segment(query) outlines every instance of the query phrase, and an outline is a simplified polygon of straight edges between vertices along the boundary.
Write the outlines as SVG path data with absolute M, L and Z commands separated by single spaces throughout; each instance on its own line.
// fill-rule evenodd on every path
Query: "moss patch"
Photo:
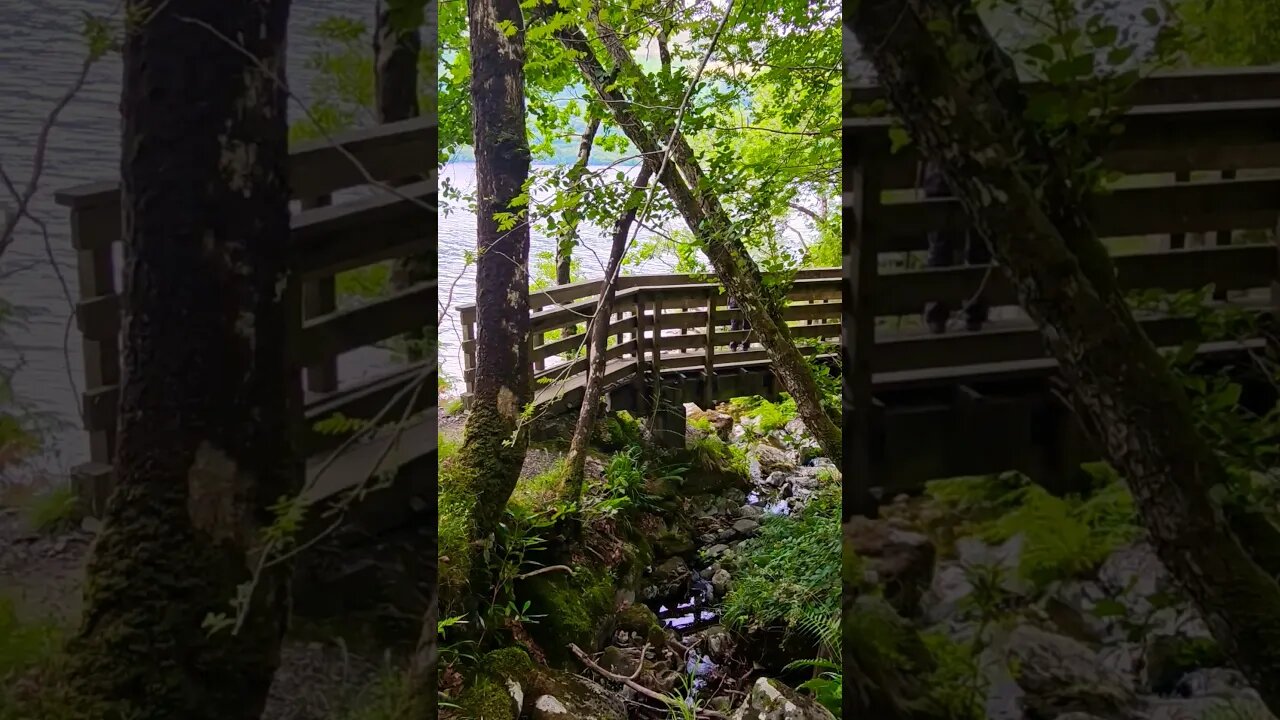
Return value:
M 640 603 L 633 603 L 619 611 L 617 618 L 617 628 L 637 634 L 642 637 L 652 646 L 661 648 L 665 645 L 666 633 L 658 618 L 648 606 Z
M 466 484 L 459 481 L 457 463 L 454 457 L 439 465 L 438 526 L 438 540 L 439 578 L 442 612 L 448 613 L 457 606 L 466 591 L 470 572 L 470 538 L 473 528 L 473 512 L 476 496 L 468 491 Z
M 563 573 L 545 574 L 528 579 L 518 591 L 519 595 L 531 603 L 530 612 L 541 617 L 526 628 L 545 652 L 550 664 L 563 666 L 573 658 L 567 646 L 572 643 L 589 652 L 606 639 L 613 620 L 615 591 L 615 582 L 610 572 L 592 568 L 576 568 L 573 576 Z
M 532 512 L 540 511 L 552 507 L 563 492 L 565 469 L 564 459 L 562 457 L 546 470 L 536 475 L 519 480 L 508 505 L 516 505 Z
M 507 687 L 500 681 L 488 675 L 482 675 L 457 698 L 461 718 L 467 720 L 514 720 L 518 717 L 516 703 Z

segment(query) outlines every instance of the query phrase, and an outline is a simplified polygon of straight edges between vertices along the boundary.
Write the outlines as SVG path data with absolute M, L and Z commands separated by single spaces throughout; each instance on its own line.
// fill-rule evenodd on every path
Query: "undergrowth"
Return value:
M 787 633 L 799 633 L 811 638 L 829 653 L 839 648 L 841 545 L 840 521 L 841 509 L 839 486 L 829 484 L 819 492 L 798 516 L 766 516 L 757 537 L 742 543 L 732 561 L 736 568 L 734 585 L 723 601 L 722 620 L 730 626 L 743 629 L 783 626 Z
M 1115 550 L 1141 535 L 1132 498 L 1125 487 L 1106 466 L 1094 465 L 1089 468 L 1096 481 L 1094 488 L 1086 494 L 1058 497 L 1021 477 L 1011 474 L 993 477 L 953 479 L 932 482 L 927 493 L 948 512 L 965 519 L 962 534 L 975 536 L 988 543 L 1002 543 L 1018 535 L 1023 536 L 1018 571 L 1021 578 L 1041 588 L 1055 580 L 1084 575 L 1092 571 Z

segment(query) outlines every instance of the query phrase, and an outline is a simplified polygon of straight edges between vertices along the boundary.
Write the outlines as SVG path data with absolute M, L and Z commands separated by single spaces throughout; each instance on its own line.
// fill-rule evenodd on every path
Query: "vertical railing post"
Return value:
M 633 386 L 635 390 L 637 408 L 643 400 L 644 352 L 643 341 L 644 335 L 643 293 L 638 291 L 633 299 L 633 337 L 631 343 L 634 349 L 635 366 Z
M 652 337 L 652 357 L 651 364 L 653 379 L 654 394 L 653 398 L 655 410 L 660 409 L 662 384 L 661 377 L 661 329 L 662 299 L 660 295 L 655 295 L 653 302 Z
M 119 200 L 110 208 L 94 207 L 72 208 L 70 220 L 72 245 L 77 252 L 79 302 L 77 306 L 79 329 L 83 336 L 83 361 L 85 384 L 80 407 L 89 437 L 89 462 L 72 469 L 72 486 L 84 513 L 100 517 L 113 487 L 113 468 L 121 379 L 120 334 L 122 311 L 116 290 L 114 252 L 119 236 L 110 236 L 98 228 L 102 224 L 121 228 L 120 222 L 100 224 L 99 220 L 105 213 L 121 213 Z M 95 327 L 88 318 L 101 318 L 103 314 L 87 312 L 93 304 L 115 309 L 114 321 Z
M 462 348 L 463 380 L 467 396 L 472 393 L 472 376 L 475 366 L 475 307 L 459 309 Z
M 332 313 L 336 310 L 336 277 L 328 276 L 322 278 L 304 281 L 301 288 L 301 299 L 303 322 Z M 337 358 L 328 358 L 306 369 L 306 390 L 316 393 L 329 393 L 338 389 Z M 322 195 L 299 200 L 303 211 L 330 205 L 332 200 L 330 195 Z
M 704 354 L 704 369 L 705 377 L 703 387 L 703 407 L 710 410 L 715 398 L 714 389 L 715 377 L 714 366 L 715 340 L 715 310 L 717 290 L 713 285 L 708 291 L 707 299 L 705 341 Z
M 853 172 L 844 173 L 844 227 L 843 269 L 845 305 L 842 320 L 844 429 L 851 437 L 851 450 L 845 453 L 845 476 L 852 495 L 844 504 L 844 515 L 856 514 L 875 515 L 876 501 L 871 491 L 873 462 L 871 444 L 874 438 L 871 357 L 874 348 L 876 309 L 874 305 L 874 286 L 878 271 L 876 242 L 880 234 L 881 197 L 884 169 L 888 146 L 888 133 L 886 129 L 851 134 L 846 129 L 844 138 L 845 158 L 854 160 Z
M 1176 233 L 1171 233 L 1169 237 L 1169 250 L 1185 249 L 1187 236 L 1186 232 L 1180 232 Z M 1180 170 L 1175 173 L 1175 183 L 1184 183 L 1190 181 L 1190 170 Z

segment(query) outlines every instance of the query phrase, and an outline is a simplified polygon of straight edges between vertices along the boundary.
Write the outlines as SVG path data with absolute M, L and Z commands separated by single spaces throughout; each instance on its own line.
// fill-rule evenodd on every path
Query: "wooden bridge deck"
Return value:
M 882 330 L 893 318 L 919 312 L 927 300 L 944 300 L 957 307 L 981 286 L 987 267 L 919 268 L 926 233 L 970 227 L 956 199 L 924 197 L 918 186 L 920 159 L 912 147 L 891 151 L 889 117 L 856 117 L 855 106 L 880 97 L 878 87 L 847 87 L 844 129 L 844 354 L 846 470 L 851 480 L 846 512 L 870 496 L 914 487 L 931 478 L 1019 469 L 1049 486 L 1070 487 L 1081 462 L 1098 454 L 1050 386 L 1057 371 L 1033 326 L 1024 320 L 991 323 L 982 332 L 908 336 Z M 1275 233 L 1280 214 L 1280 107 L 1280 67 L 1165 74 L 1141 82 L 1133 94 L 1136 105 L 1122 119 L 1123 130 L 1103 151 L 1103 165 L 1121 175 L 1106 192 L 1094 196 L 1094 229 L 1112 251 L 1119 282 L 1126 290 L 1158 296 L 1213 286 L 1215 301 L 1264 316 L 1280 315 L 1280 260 Z M 1138 319 L 1156 346 L 1171 348 L 1195 342 L 1203 358 L 1226 363 L 1268 347 L 1262 335 L 1210 343 L 1190 316 L 1142 312 Z M 1017 305 L 1012 287 L 996 272 L 984 289 L 996 314 Z
M 337 275 L 413 255 L 434 253 L 436 221 L 432 209 L 436 204 L 436 118 L 424 117 L 338 135 L 334 142 L 304 142 L 290 149 L 290 181 L 294 195 L 291 242 L 292 282 L 285 293 L 296 319 L 287 340 L 297 368 L 295 431 L 308 461 L 308 499 L 328 500 L 380 473 L 420 465 L 436 451 L 435 412 L 435 357 L 408 365 L 394 363 L 371 377 L 349 378 L 340 373 L 339 357 L 365 352 L 391 339 L 433 327 L 437 284 L 435 276 L 376 300 L 354 303 L 339 297 Z M 88 512 L 99 513 L 110 490 L 119 397 L 121 337 L 119 255 L 121 251 L 122 220 L 119 182 L 87 184 L 57 192 L 56 201 L 69 208 L 73 244 L 78 254 L 80 298 L 75 312 L 84 347 L 83 420 L 90 439 L 90 461 L 72 470 L 78 493 Z M 407 413 L 411 420 L 398 432 L 389 425 L 366 440 L 343 447 L 344 436 L 317 430 L 316 423 L 335 416 L 370 421 L 392 401 L 386 417 L 397 422 Z M 434 500 L 434 483 L 419 473 L 406 482 L 396 479 L 396 502 L 376 504 L 401 515 L 409 505 L 407 493 Z

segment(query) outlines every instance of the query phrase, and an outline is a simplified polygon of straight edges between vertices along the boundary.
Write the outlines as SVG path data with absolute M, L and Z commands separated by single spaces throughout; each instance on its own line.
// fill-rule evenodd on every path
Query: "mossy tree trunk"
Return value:
M 123 49 L 123 203 L 126 262 L 123 301 L 124 342 L 116 482 L 89 564 L 82 627 L 70 644 L 68 672 L 74 707 L 87 718 L 258 720 L 278 661 L 288 615 L 288 576 L 283 566 L 268 568 L 252 587 L 249 608 L 239 632 L 204 628 L 210 613 L 229 613 L 239 587 L 250 579 L 271 504 L 300 490 L 303 466 L 291 443 L 289 408 L 300 395 L 298 375 L 287 368 L 286 253 L 289 237 L 286 99 L 283 83 L 289 0 L 130 0 L 129 17 L 145 18 L 129 31 Z
M 598 307 L 589 323 L 587 344 L 588 352 L 588 371 L 584 395 L 566 459 L 565 488 L 570 502 L 578 502 L 583 493 L 583 479 L 587 449 L 597 417 L 604 384 L 609 319 L 616 288 L 616 282 L 631 229 L 635 221 L 652 173 L 648 165 L 643 165 L 624 208 L 613 229 L 610 254 Z
M 1190 403 L 1175 375 L 1144 334 L 1114 282 L 1105 249 L 1092 233 L 1082 203 L 1054 205 L 1054 186 L 1070 184 L 1051 166 L 1047 182 L 1032 182 L 1045 167 L 1023 168 L 1020 150 L 1033 131 L 1021 117 L 1013 116 L 999 80 L 1010 73 L 1005 57 L 969 2 L 962 0 L 862 0 L 846 19 L 870 57 L 895 109 L 924 155 L 942 166 L 946 179 L 1017 292 L 1022 306 L 1042 330 L 1048 348 L 1073 391 L 1076 409 L 1107 435 L 1100 439 L 1110 462 L 1126 477 L 1142 520 L 1163 562 L 1200 609 L 1218 642 L 1250 680 L 1273 711 L 1280 710 L 1280 583 L 1243 548 L 1217 499 L 1231 483 L 1226 468 L 1196 431 Z
M 477 247 L 476 276 L 476 344 L 472 407 L 465 424 L 463 446 L 441 472 L 441 520 L 464 526 L 457 534 L 466 545 L 464 559 L 451 556 L 458 548 L 442 548 L 452 562 L 465 564 L 472 590 L 479 591 L 491 585 L 488 569 L 482 559 L 517 481 L 527 446 L 527 432 L 521 428 L 522 411 L 532 399 L 528 289 L 529 231 L 523 198 L 531 161 L 525 126 L 523 17 L 518 0 L 468 0 L 471 53 L 471 93 L 476 172 Z M 464 607 L 475 608 L 474 593 L 464 593 Z
M 375 64 L 375 104 L 379 123 L 389 123 L 418 117 L 421 112 L 419 100 L 419 56 L 422 50 L 421 28 L 425 23 L 425 0 L 378 0 L 373 45 Z M 406 256 L 395 260 L 391 276 L 392 290 L 403 291 L 437 276 L 437 264 L 435 254 Z M 418 361 L 426 356 L 428 332 L 424 329 L 405 334 L 406 354 L 411 361 Z M 420 177 L 394 179 L 391 184 L 406 184 Z
M 558 4 L 539 5 L 537 11 L 549 23 L 556 24 L 555 37 L 574 54 L 575 62 L 590 86 L 608 108 L 615 122 L 643 155 L 644 160 L 671 197 L 731 297 L 735 298 L 751 325 L 752 333 L 768 352 L 774 374 L 796 403 L 799 416 L 827 456 L 840 464 L 842 456 L 840 429 L 824 409 L 821 394 L 812 372 L 781 317 L 780 308 L 765 287 L 759 268 L 747 252 L 718 196 L 708 190 L 701 167 L 683 135 L 669 127 L 652 128 L 643 122 L 596 56 L 594 48 L 580 28 L 554 19 Z M 644 75 L 614 31 L 597 19 L 596 30 L 618 72 L 616 77 L 626 76 L 631 82 L 644 82 Z M 663 148 L 671 138 L 669 161 L 661 173 Z

